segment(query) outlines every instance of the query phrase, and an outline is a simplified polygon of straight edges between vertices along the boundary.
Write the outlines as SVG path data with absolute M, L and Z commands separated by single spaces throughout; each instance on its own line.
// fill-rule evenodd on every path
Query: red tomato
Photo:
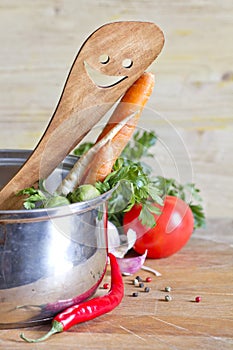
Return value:
M 137 239 L 134 246 L 135 251 L 140 254 L 144 253 L 147 248 L 148 251 L 147 258 L 162 258 L 170 256 L 181 249 L 188 241 L 194 229 L 194 220 L 192 212 L 189 206 L 181 199 L 173 196 L 167 196 L 164 201 L 164 205 L 161 209 L 161 214 L 157 215 L 153 214 L 156 220 L 156 226 L 152 228 L 148 228 L 141 223 L 138 218 L 141 209 L 141 205 L 135 205 L 130 211 L 125 213 L 124 220 L 124 229 L 126 233 L 130 227 L 132 229 L 137 233 Z

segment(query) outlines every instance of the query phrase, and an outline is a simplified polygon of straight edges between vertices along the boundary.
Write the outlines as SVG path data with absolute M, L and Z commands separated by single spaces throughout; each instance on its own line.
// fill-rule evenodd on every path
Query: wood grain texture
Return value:
M 201 189 L 209 221 L 206 230 L 197 231 L 187 246 L 179 253 L 168 259 L 159 261 L 147 261 L 148 265 L 157 269 L 163 274 L 161 278 L 154 279 L 151 292 L 138 298 L 128 297 L 132 290 L 131 279 L 126 277 L 126 295 L 121 306 L 110 314 L 74 328 L 67 333 L 57 335 L 46 343 L 35 345 L 27 345 L 18 338 L 20 330 L 0 331 L 0 349 L 71 349 L 79 347 L 83 349 L 179 349 L 231 350 L 233 345 L 232 330 L 232 275 L 233 151 L 232 135 L 233 129 L 233 71 L 232 67 L 233 55 L 232 27 L 233 5 L 231 0 L 202 1 L 116 0 L 69 0 L 69 4 L 64 0 L 20 0 L 2 0 L 0 6 L 0 148 L 33 148 L 41 136 L 56 105 L 69 69 L 79 47 L 88 34 L 104 23 L 120 20 L 143 20 L 155 22 L 165 32 L 165 46 L 161 55 L 149 69 L 157 76 L 155 90 L 145 113 L 145 121 L 140 127 L 156 130 L 161 140 L 155 147 L 156 156 L 155 171 L 184 181 L 194 180 Z M 169 303 L 159 301 L 165 294 L 161 291 L 167 283 L 173 287 L 173 301 Z M 48 328 L 44 326 L 26 331 L 28 336 L 42 335 Z M 198 304 L 191 301 L 197 294 L 202 296 L 203 301 Z
M 4 187 L 0 193 L 0 210 L 21 209 L 23 204 L 18 200 L 17 193 L 22 189 L 33 186 L 41 179 L 46 179 L 52 172 L 107 112 L 158 56 L 164 45 L 164 36 L 162 32 L 154 23 L 135 21 L 119 21 L 102 26 L 89 35 L 79 50 L 70 70 L 57 106 L 42 137 L 30 157 L 23 165 L 17 173 Z M 117 78 L 117 82 L 106 85 L 99 85 L 95 80 L 96 76 L 90 76 L 90 68 L 99 74 L 102 78 L 103 84 L 106 82 L 106 76 Z M 100 58 L 106 51 L 109 62 L 101 62 Z M 125 67 L 123 63 L 125 59 L 130 59 L 130 65 Z
M 208 241 L 202 236 L 204 232 L 199 232 L 199 236 L 195 234 L 183 250 L 169 258 L 158 260 L 146 260 L 145 265 L 156 269 L 163 274 L 158 278 L 145 271 L 141 271 L 133 276 L 124 277 L 125 289 L 125 295 L 121 304 L 113 311 L 96 319 L 73 327 L 67 332 L 55 335 L 44 343 L 36 344 L 26 344 L 18 337 L 22 329 L 0 331 L 0 349 L 7 349 L 74 349 L 78 348 L 89 350 L 105 349 L 109 350 L 122 348 L 127 350 L 136 349 L 162 349 L 197 350 L 195 349 L 212 350 L 219 349 L 228 350 L 232 349 L 233 341 L 232 329 L 233 325 L 233 306 L 232 302 L 233 294 L 233 272 L 232 249 L 233 243 L 231 230 L 225 230 L 225 237 L 221 241 L 215 242 L 220 230 L 227 228 L 227 222 L 210 222 L 204 235 L 208 236 Z M 139 274 L 144 280 L 148 276 L 152 276 L 152 282 L 144 284 L 152 289 L 147 293 L 132 284 L 133 278 Z M 39 337 L 50 329 L 47 325 L 24 329 L 24 333 L 29 337 Z M 171 302 L 164 301 L 166 285 L 173 289 L 169 294 L 173 297 Z M 110 274 L 108 270 L 103 282 L 110 282 Z M 202 300 L 199 304 L 194 301 L 196 296 L 201 296 Z M 131 296 L 134 291 L 139 291 L 139 296 L 135 298 Z M 99 288 L 98 296 L 107 292 L 103 289 Z

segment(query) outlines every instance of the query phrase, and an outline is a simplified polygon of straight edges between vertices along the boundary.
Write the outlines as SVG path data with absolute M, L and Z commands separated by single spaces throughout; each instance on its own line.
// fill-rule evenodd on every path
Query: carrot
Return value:
M 134 131 L 142 111 L 152 92 L 154 85 L 154 75 L 150 73 L 145 72 L 127 91 L 114 111 L 107 124 L 99 136 L 94 146 L 76 162 L 74 166 L 66 177 L 57 189 L 55 193 L 66 195 L 82 184 L 93 184 L 97 181 L 103 181 L 107 175 L 111 172 L 113 165 L 129 141 Z
M 107 175 L 111 172 L 114 158 L 113 151 L 112 142 L 109 140 L 100 150 L 96 155 L 93 160 L 91 164 L 91 166 L 83 178 L 82 181 L 83 184 L 93 184 L 98 181 L 103 181 Z
M 114 126 L 122 120 L 128 115 L 138 110 L 138 114 L 135 118 L 134 124 L 139 119 L 141 112 L 143 108 L 147 102 L 153 90 L 154 84 L 154 75 L 148 72 L 144 72 L 142 76 L 128 89 L 120 101 L 120 102 L 114 111 L 107 124 L 99 136 L 96 142 L 103 138 Z
M 117 158 L 118 158 L 129 141 L 134 131 L 142 111 L 153 90 L 154 84 L 154 75 L 150 73 L 145 72 L 127 91 L 114 111 L 107 124 L 97 139 L 97 144 L 118 124 L 127 116 L 134 112 L 134 117 L 129 120 L 112 139 L 110 143 L 102 148 L 100 153 L 93 158 L 92 165 L 86 174 L 83 183 L 93 184 L 97 181 L 103 181 L 106 176 L 110 173 Z
M 85 178 L 88 171 L 92 171 L 91 169 L 96 155 L 100 152 L 105 153 L 105 156 L 107 156 L 107 153 L 100 150 L 107 144 L 108 144 L 121 129 L 124 125 L 134 118 L 136 112 L 128 116 L 123 120 L 117 124 L 98 142 L 92 147 L 75 163 L 73 167 L 68 174 L 63 180 L 56 190 L 56 193 L 66 195 L 71 192 L 81 184 L 83 184 Z M 99 159 L 97 164 L 101 164 L 101 159 Z

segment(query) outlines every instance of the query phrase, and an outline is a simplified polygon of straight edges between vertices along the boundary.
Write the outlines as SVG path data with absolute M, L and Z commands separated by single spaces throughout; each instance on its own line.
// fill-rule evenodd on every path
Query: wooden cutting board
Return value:
M 125 285 L 125 296 L 120 306 L 110 313 L 88 322 L 74 327 L 69 331 L 64 333 L 55 335 L 45 342 L 37 344 L 26 344 L 19 337 L 20 329 L 0 331 L 0 349 L 47 349 L 51 350 L 78 349 L 87 350 L 122 349 L 165 350 L 169 349 L 190 350 L 198 349 L 213 350 L 220 349 L 229 350 L 233 348 L 233 295 L 232 222 L 222 220 L 210 221 L 206 230 L 197 231 L 183 250 L 169 258 L 160 260 L 147 260 L 146 265 L 155 269 L 162 273 L 161 277 L 156 277 L 145 271 L 137 273 L 144 279 L 148 276 L 152 276 L 152 282 L 144 284 L 152 289 L 147 293 L 132 284 L 133 276 L 124 277 Z M 36 338 L 48 331 L 50 325 L 45 325 L 22 330 L 28 337 Z M 165 294 L 171 294 L 172 300 L 168 302 L 164 301 Z M 195 296 L 201 296 L 203 300 L 199 303 L 195 302 Z M 170 286 L 173 290 L 169 293 L 164 291 L 165 286 Z M 107 272 L 104 282 L 110 282 L 109 270 Z M 136 291 L 140 292 L 138 297 L 132 297 L 132 293 Z M 98 294 L 103 294 L 107 291 L 100 288 Z

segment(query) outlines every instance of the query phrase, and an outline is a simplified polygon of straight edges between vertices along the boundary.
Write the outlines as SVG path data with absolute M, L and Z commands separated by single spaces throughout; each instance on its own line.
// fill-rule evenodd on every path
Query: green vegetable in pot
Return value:
M 85 184 L 80 186 L 72 192 L 70 192 L 67 196 L 68 200 L 72 203 L 90 200 L 100 195 L 100 193 L 93 185 L 87 184 Z
M 67 205 L 71 204 L 70 203 L 68 199 L 66 197 L 62 196 L 54 196 L 46 200 L 46 201 L 44 205 L 45 208 L 54 207 L 62 206 Z

